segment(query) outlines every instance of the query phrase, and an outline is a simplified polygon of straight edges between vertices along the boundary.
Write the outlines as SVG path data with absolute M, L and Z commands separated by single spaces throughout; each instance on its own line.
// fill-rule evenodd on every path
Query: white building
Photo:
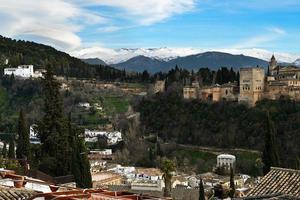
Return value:
M 118 143 L 118 142 L 122 141 L 122 133 L 118 131 L 109 132 L 105 131 L 90 130 L 86 129 L 85 132 L 85 141 L 90 142 L 96 142 L 98 136 L 103 136 L 107 137 L 107 141 L 108 145 L 113 145 Z
M 236 157 L 234 155 L 226 154 L 222 154 L 217 156 L 217 167 L 223 167 L 227 170 L 230 170 L 230 168 L 234 168 L 236 160 Z
M 24 78 L 38 78 L 42 77 L 42 73 L 43 72 L 39 71 L 34 72 L 34 70 L 33 65 L 21 65 L 16 68 L 5 68 L 4 71 L 4 75 L 9 75 L 9 76 L 13 74 L 14 76 Z
M 77 105 L 80 107 L 82 107 L 86 109 L 92 108 L 91 107 L 90 103 L 86 102 L 81 102 Z
M 37 136 L 37 134 L 35 130 L 34 129 L 36 126 L 36 124 L 34 124 L 30 126 L 30 143 L 35 144 L 40 144 L 40 140 Z
M 131 189 L 133 190 L 137 190 L 156 191 L 162 191 L 165 186 L 163 178 L 163 174 L 161 171 L 161 170 L 154 168 L 136 168 L 135 174 L 135 178 L 132 182 L 131 185 Z

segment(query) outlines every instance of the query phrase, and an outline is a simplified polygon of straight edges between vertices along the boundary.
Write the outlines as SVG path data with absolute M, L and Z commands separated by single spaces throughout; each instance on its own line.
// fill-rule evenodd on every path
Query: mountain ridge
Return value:
M 155 73 L 161 71 L 167 71 L 176 66 L 177 65 L 182 68 L 189 70 L 197 70 L 202 67 L 207 67 L 214 70 L 218 69 L 221 67 L 231 67 L 236 70 L 242 67 L 250 67 L 259 65 L 267 68 L 268 62 L 263 60 L 248 56 L 240 55 L 232 55 L 232 54 L 213 51 L 207 52 L 183 57 L 179 57 L 172 59 L 168 61 L 159 60 L 154 58 L 150 58 L 145 56 L 137 56 L 128 60 L 124 62 L 113 65 L 112 66 L 119 69 L 125 69 L 131 71 L 136 71 L 141 72 L 145 70 L 150 71 L 148 72 Z
M 141 55 L 148 57 L 153 58 L 160 60 L 167 61 L 180 57 L 186 57 L 184 56 L 194 55 L 202 53 L 214 51 L 218 52 L 227 53 L 234 55 L 243 55 L 258 58 L 267 61 L 269 61 L 273 54 L 279 62 L 286 63 L 293 63 L 296 59 L 300 58 L 300 53 L 288 53 L 268 51 L 263 49 L 254 48 L 248 49 L 240 49 L 220 48 L 212 49 L 190 48 L 174 48 L 170 47 L 150 48 L 129 48 L 111 49 L 100 47 L 96 47 L 84 48 L 72 53 L 75 57 L 84 58 L 99 58 L 104 61 L 108 64 L 116 64 L 124 62 L 134 57 Z

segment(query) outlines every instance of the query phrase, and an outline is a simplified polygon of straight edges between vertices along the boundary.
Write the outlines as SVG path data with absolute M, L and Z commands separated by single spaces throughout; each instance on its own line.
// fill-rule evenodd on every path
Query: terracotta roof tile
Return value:
M 270 172 L 262 178 L 261 182 L 248 193 L 247 196 L 251 197 L 252 196 L 259 196 L 270 195 L 275 194 L 290 195 L 294 197 L 300 198 L 300 170 L 287 169 L 279 168 L 271 168 Z
M 37 194 L 36 192 L 23 189 L 8 188 L 4 187 L 0 187 L 0 200 L 24 200 L 29 198 Z

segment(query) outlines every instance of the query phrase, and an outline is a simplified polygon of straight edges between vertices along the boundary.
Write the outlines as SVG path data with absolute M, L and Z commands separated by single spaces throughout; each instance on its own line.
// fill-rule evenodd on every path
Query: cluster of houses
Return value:
M 108 145 L 114 145 L 122 141 L 122 133 L 118 131 L 114 131 L 110 132 L 106 131 L 91 130 L 85 129 L 84 135 L 85 137 L 85 141 L 88 142 L 96 142 L 98 141 L 98 137 L 104 137 L 106 140 Z M 39 144 L 40 142 L 39 137 L 38 139 L 37 133 L 35 129 L 36 124 L 34 124 L 30 126 L 30 143 L 35 144 Z
M 124 166 L 117 164 L 111 164 L 109 165 L 106 161 L 105 166 L 100 165 L 102 170 L 95 171 L 92 165 L 91 166 L 92 177 L 93 185 L 96 188 L 104 185 L 108 186 L 109 185 L 126 186 L 134 191 L 155 191 L 162 192 L 165 185 L 162 170 L 155 168 L 143 168 L 131 166 Z M 189 189 L 195 188 L 199 188 L 200 178 L 203 180 L 204 186 L 206 190 L 213 190 L 215 186 L 222 185 L 222 187 L 229 188 L 230 184 L 230 180 L 228 176 L 215 174 L 216 173 L 206 173 L 198 175 L 177 174 L 175 171 L 171 181 L 173 190 L 178 187 Z M 251 185 L 253 185 L 253 179 L 247 175 L 240 174 L 235 176 L 235 182 L 236 188 L 242 192 L 249 190 Z M 225 154 L 217 155 L 217 167 L 222 167 L 228 170 L 235 167 L 236 159 L 234 155 Z M 104 153 L 103 151 L 102 157 Z
M 20 175 L 12 170 L 0 169 L 0 199 L 11 200 L 47 200 L 57 199 L 72 200 L 80 200 L 78 199 L 87 200 L 125 200 L 134 199 L 161 200 L 166 199 L 152 196 L 145 194 L 138 194 L 127 192 L 120 192 L 110 191 L 106 188 L 102 187 L 98 189 L 82 189 L 77 187 L 74 184 L 64 183 L 62 178 L 59 179 L 62 181 L 52 181 L 45 175 L 38 177 L 34 177 L 26 175 Z
M 234 176 L 235 192 L 236 199 L 250 199 L 248 200 L 257 199 L 285 199 L 296 199 L 300 198 L 299 183 L 300 174 L 299 170 L 276 168 L 271 168 L 271 170 L 266 176 L 255 178 L 245 174 L 237 174 Z M 163 173 L 160 169 L 154 168 L 143 168 L 131 166 L 124 166 L 117 164 L 111 164 L 108 162 L 102 170 L 96 172 L 92 172 L 92 180 L 94 188 L 100 188 L 106 186 L 117 191 L 126 190 L 138 193 L 162 194 L 165 186 L 163 175 Z M 200 180 L 202 180 L 204 188 L 205 194 L 212 195 L 217 195 L 216 191 L 223 190 L 220 194 L 222 196 L 214 196 L 218 199 L 223 199 L 222 195 L 226 193 L 230 190 L 230 179 L 229 175 L 221 175 L 211 172 L 195 175 L 190 175 L 173 172 L 173 176 L 171 181 L 171 185 L 173 193 L 179 192 L 187 194 L 194 193 L 198 194 Z M 216 167 L 221 167 L 228 170 L 235 168 L 236 158 L 234 155 L 226 154 L 217 155 L 216 163 Z M 184 199 L 184 195 L 180 198 L 175 195 L 175 199 Z M 106 151 L 110 154 L 110 150 L 103 150 L 102 155 Z M 197 199 L 194 194 L 193 198 L 189 197 L 189 199 Z

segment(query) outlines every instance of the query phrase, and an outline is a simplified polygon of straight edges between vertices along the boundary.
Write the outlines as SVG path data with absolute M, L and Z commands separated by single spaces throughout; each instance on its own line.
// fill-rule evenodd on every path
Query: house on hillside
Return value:
M 35 71 L 33 65 L 19 65 L 18 67 L 14 68 L 5 68 L 4 71 L 4 75 L 8 75 L 9 76 L 14 75 L 15 77 L 26 78 L 24 79 L 31 78 L 41 78 L 43 76 L 42 71 L 39 70 Z

